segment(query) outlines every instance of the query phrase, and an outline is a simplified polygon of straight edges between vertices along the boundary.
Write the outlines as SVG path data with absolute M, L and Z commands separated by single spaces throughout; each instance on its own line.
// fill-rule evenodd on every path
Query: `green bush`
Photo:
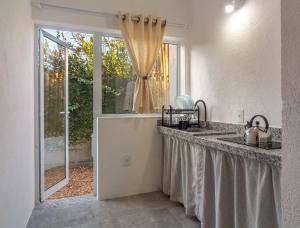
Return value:
M 69 133 L 69 138 L 70 144 L 76 144 L 83 143 L 90 140 L 93 129 L 93 57 L 93 37 L 78 33 L 72 33 L 71 37 L 73 41 L 69 43 L 72 48 L 69 51 Z M 129 81 L 135 80 L 136 77 L 128 54 L 126 48 L 125 42 L 121 38 L 102 37 L 102 104 L 102 111 L 104 114 L 111 113 L 118 113 L 122 112 L 122 106 L 124 99 L 126 86 Z M 60 117 L 51 115 L 51 113 L 59 112 L 64 108 L 56 105 L 52 105 L 47 108 L 48 117 L 49 123 L 45 129 L 49 137 L 55 137 L 63 134 L 61 126 L 63 124 Z M 60 72 L 64 67 L 64 62 L 61 54 L 62 50 L 51 52 L 46 43 L 47 55 L 45 70 L 51 70 L 54 76 L 53 72 Z M 50 104 L 58 100 L 62 100 L 57 93 L 50 92 L 49 95 Z M 67 41 L 64 33 L 57 31 L 57 38 Z M 49 88 L 55 92 L 57 87 L 57 82 L 53 81 Z
M 85 142 L 89 141 L 92 133 L 93 119 L 93 38 L 86 40 L 84 35 L 75 33 L 77 34 L 73 34 L 74 44 L 72 44 L 73 48 L 73 51 L 70 51 L 69 58 L 69 127 L 69 139 L 71 144 L 76 144 Z

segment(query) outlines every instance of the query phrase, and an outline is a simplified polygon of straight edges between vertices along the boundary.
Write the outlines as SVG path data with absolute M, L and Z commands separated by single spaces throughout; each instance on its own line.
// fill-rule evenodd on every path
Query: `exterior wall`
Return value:
M 45 169 L 50 169 L 59 166 L 63 166 L 65 161 L 64 158 L 65 154 L 64 153 L 64 137 L 54 137 L 50 138 L 45 139 L 45 147 L 47 148 L 45 151 L 45 159 L 44 157 L 45 163 Z M 69 145 L 69 161 L 71 164 L 86 163 L 92 162 L 91 143 L 91 141 L 87 141 L 89 142 L 82 143 L 75 145 Z
M 25 228 L 34 206 L 34 105 L 33 58 L 34 29 L 31 17 L 31 9 L 29 0 L 12 0 L 10 1 L 1 1 L 0 14 L 0 31 L 1 35 L 0 40 L 0 105 L 1 109 L 0 114 L 0 198 L 0 228 Z
M 300 126 L 300 76 L 300 28 L 299 24 L 300 18 L 300 4 L 299 0 L 283 0 L 282 3 L 282 89 L 283 111 L 283 152 L 282 183 L 283 218 L 284 223 L 282 227 L 291 228 L 300 227 L 300 180 L 299 176 L 300 164 L 300 130 L 299 132 Z
M 99 199 L 107 199 L 132 195 L 156 191 L 161 190 L 162 162 L 162 137 L 157 128 L 157 118 L 146 117 L 111 118 L 99 118 L 98 121 L 99 136 L 98 141 L 99 148 L 98 167 L 99 173 L 98 179 Z
M 92 162 L 92 156 L 91 149 L 92 151 L 91 145 L 91 141 L 89 141 L 87 142 L 75 145 L 70 145 L 70 155 L 69 159 L 71 163 L 79 163 Z
M 202 98 L 207 101 L 209 113 L 209 119 L 213 121 L 227 122 L 231 123 L 238 122 L 238 110 L 245 110 L 245 120 L 249 119 L 255 114 L 264 114 L 269 120 L 271 125 L 281 127 L 281 111 L 282 107 L 281 96 L 281 56 L 280 11 L 280 0 L 247 0 L 243 7 L 231 14 L 225 14 L 224 9 L 226 1 L 214 0 L 194 0 L 192 9 L 194 9 L 191 33 L 191 93 L 194 99 Z

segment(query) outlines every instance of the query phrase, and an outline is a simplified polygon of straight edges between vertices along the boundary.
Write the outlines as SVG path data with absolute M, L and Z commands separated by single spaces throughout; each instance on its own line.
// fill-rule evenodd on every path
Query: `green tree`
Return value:
M 136 76 L 132 66 L 131 60 L 129 56 L 127 51 L 125 42 L 121 38 L 105 37 L 103 35 L 102 40 L 102 91 L 102 110 L 104 114 L 117 113 L 123 112 L 122 105 L 124 100 L 126 86 L 129 81 L 135 80 Z
M 71 144 L 76 144 L 84 142 L 89 141 L 92 133 L 93 119 L 93 38 L 87 39 L 84 34 L 74 33 L 72 34 L 74 43 L 69 43 L 72 47 L 69 54 L 69 111 L 70 115 L 69 122 L 69 138 Z

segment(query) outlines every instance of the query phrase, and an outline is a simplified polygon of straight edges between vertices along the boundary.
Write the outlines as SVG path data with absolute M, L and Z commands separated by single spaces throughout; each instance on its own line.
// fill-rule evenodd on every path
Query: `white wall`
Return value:
M 113 118 L 98 118 L 99 137 L 98 166 L 99 199 L 106 199 L 157 191 L 161 189 L 162 151 L 162 137 L 157 128 L 157 118 L 143 117 Z M 131 161 L 129 166 L 124 165 L 124 158 L 129 157 Z
M 104 0 L 88 0 L 84 1 L 80 0 L 75 0 L 71 1 L 67 0 L 36 0 L 35 2 L 39 2 L 64 7 L 68 7 L 85 10 L 116 14 L 120 11 L 125 12 L 142 13 L 165 17 L 171 22 L 182 24 L 189 24 L 190 20 L 190 8 L 188 8 L 186 2 L 179 0 L 166 0 L 162 1 L 156 0 L 151 1 L 143 0 L 114 0 L 110 1 Z M 33 10 L 33 18 L 37 21 L 42 21 L 62 24 L 62 23 L 79 26 L 80 25 L 96 28 L 117 29 L 118 27 L 116 18 L 104 18 L 94 15 L 90 15 L 78 12 L 49 7 L 38 9 L 34 7 Z M 168 34 L 183 34 L 182 29 L 172 28 L 168 28 Z
M 300 227 L 300 179 L 299 175 L 300 165 L 300 107 L 300 37 L 300 28 L 299 24 L 300 18 L 300 4 L 299 0 L 283 0 L 282 4 L 282 82 L 283 117 L 283 152 L 282 183 L 282 192 L 284 223 L 284 228 L 291 228 Z
M 237 122 L 237 112 L 242 109 L 245 110 L 245 120 L 249 119 L 255 114 L 264 114 L 269 120 L 272 125 L 281 126 L 281 66 L 280 49 L 281 45 L 280 24 L 280 0 L 246 0 L 244 6 L 234 13 L 229 15 L 224 13 L 224 8 L 226 1 L 218 0 L 193 0 L 193 16 L 191 39 L 191 93 L 194 98 L 202 98 L 207 101 L 210 119 L 214 121 L 231 122 Z
M 25 227 L 30 216 L 34 203 L 34 109 L 33 105 L 34 101 L 33 78 L 33 24 L 31 18 L 31 12 L 30 1 L 24 0 L 1 1 L 0 14 L 0 104 L 1 109 L 0 114 L 0 199 L 0 228 L 20 228 Z

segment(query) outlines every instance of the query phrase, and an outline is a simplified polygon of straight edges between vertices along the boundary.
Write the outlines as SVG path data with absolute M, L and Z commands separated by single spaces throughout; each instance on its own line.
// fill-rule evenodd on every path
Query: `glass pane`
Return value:
M 44 178 L 44 189 L 46 190 L 53 186 L 62 180 L 66 178 L 66 163 L 65 150 L 66 146 L 65 125 L 65 67 L 66 61 L 65 57 L 66 49 L 58 44 L 46 38 L 44 38 L 44 79 L 44 165 L 45 169 Z
M 110 37 L 101 37 L 101 41 L 102 47 L 101 46 L 102 56 L 102 114 L 111 114 L 132 113 L 133 101 L 133 95 L 136 75 L 133 69 L 131 61 L 124 41 L 122 38 Z
M 160 52 L 158 58 L 157 58 L 149 78 L 148 81 L 151 90 L 153 101 L 154 108 L 154 112 L 161 112 L 162 106 L 164 105 L 168 105 L 169 103 L 169 97 L 170 79 L 169 81 L 170 75 L 170 44 L 162 44 Z
M 115 114 L 134 113 L 132 109 L 133 107 L 133 97 L 136 77 L 137 77 L 132 65 L 132 63 L 127 50 L 125 42 L 122 38 L 105 36 L 101 39 L 102 65 L 102 114 Z M 149 82 L 153 97 L 154 107 L 154 112 L 160 112 L 163 105 L 174 104 L 174 99 L 177 95 L 178 73 L 178 46 L 175 44 L 169 44 L 165 43 L 154 65 Z
M 72 158 L 78 157 L 73 147 L 82 144 L 89 144 L 91 139 L 93 128 L 93 63 L 94 59 L 93 50 L 93 35 L 91 34 L 49 29 L 44 30 L 61 40 L 70 45 L 71 49 L 68 50 L 68 78 L 69 82 L 68 89 L 69 98 L 68 102 L 69 110 L 69 146 L 70 144 L 69 152 L 72 163 Z
M 177 86 L 178 56 L 177 45 L 166 43 L 164 43 L 161 47 L 159 55 L 156 61 L 152 70 L 151 75 L 148 81 L 149 83 L 153 99 L 154 111 L 160 113 L 163 106 L 166 105 L 174 104 L 174 99 L 177 94 Z

